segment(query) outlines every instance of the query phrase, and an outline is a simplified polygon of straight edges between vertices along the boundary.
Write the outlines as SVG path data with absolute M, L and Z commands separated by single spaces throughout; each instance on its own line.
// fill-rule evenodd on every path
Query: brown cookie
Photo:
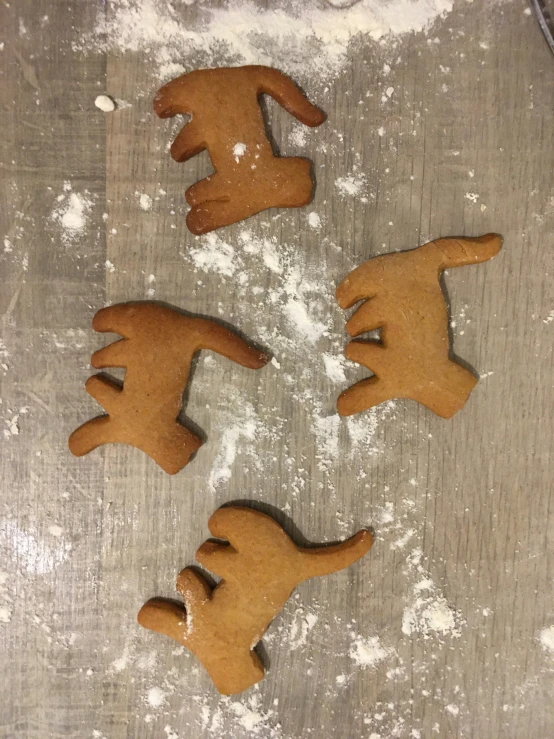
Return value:
M 312 127 L 320 125 L 325 119 L 325 114 L 312 104 L 290 79 L 277 70 L 263 66 L 240 67 L 197 70 L 174 79 L 158 91 L 154 103 L 154 110 L 162 119 L 179 114 L 188 114 L 192 116 L 173 142 L 170 153 L 176 161 L 183 162 L 207 148 L 216 173 L 187 188 L 186 199 L 191 207 L 186 224 L 192 233 L 201 234 L 237 222 L 268 208 L 305 206 L 311 200 L 313 187 L 309 159 L 275 157 L 268 136 L 258 97 L 267 93 L 301 122 Z
M 347 358 L 363 365 L 374 372 L 374 376 L 360 382 L 343 392 L 338 399 L 337 407 L 340 414 L 346 416 L 363 411 L 393 398 L 415 399 L 441 417 L 449 418 L 462 408 L 478 379 L 474 375 L 449 357 L 448 311 L 439 281 L 442 271 L 448 268 L 486 261 L 499 253 L 503 238 L 492 233 L 478 238 L 440 239 L 410 251 L 382 255 L 369 260 L 350 273 L 338 287 L 336 294 L 340 306 L 345 309 L 360 301 L 364 301 L 346 324 L 347 331 L 352 337 L 376 329 L 381 329 L 381 341 L 351 341 L 344 350 Z
M 106 443 L 124 443 L 141 449 L 169 474 L 175 474 L 187 464 L 191 456 L 202 444 L 200 439 L 177 421 L 194 353 L 201 349 L 214 351 L 243 366 L 253 369 L 262 368 L 268 361 L 268 357 L 250 346 L 237 335 L 214 321 L 182 315 L 171 309 L 147 301 L 110 306 L 97 312 L 91 324 L 96 331 L 117 333 L 124 337 L 93 354 L 91 361 L 94 368 L 119 367 L 127 368 L 123 388 L 101 374 L 90 377 L 85 386 L 90 395 L 96 399 L 109 414 L 88 421 L 70 435 L 69 448 L 74 455 L 81 456 Z
M 157 598 L 149 600 L 140 610 L 137 621 L 144 627 L 171 637 L 192 651 L 203 664 L 219 692 L 225 694 L 239 693 L 261 680 L 264 675 L 263 665 L 253 649 L 273 619 L 282 608 L 298 584 L 307 579 L 332 573 L 348 566 L 366 554 L 372 543 L 370 531 L 362 530 L 350 539 L 338 545 L 309 549 L 296 546 L 280 526 L 270 517 L 252 509 L 240 507 L 226 507 L 215 511 L 208 523 L 210 532 L 219 539 L 226 539 L 229 543 L 207 541 L 197 550 L 197 559 L 203 567 L 223 579 L 213 590 L 202 576 L 190 567 L 182 570 L 177 579 L 177 589 L 185 601 L 185 608 L 172 602 Z

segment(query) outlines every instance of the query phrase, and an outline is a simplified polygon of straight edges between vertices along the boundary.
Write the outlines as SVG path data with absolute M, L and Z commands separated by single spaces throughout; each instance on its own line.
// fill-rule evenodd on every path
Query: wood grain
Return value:
M 299 148 L 288 139 L 295 123 L 284 111 L 268 103 L 272 132 L 283 153 L 311 156 L 317 176 L 316 198 L 307 210 L 262 214 L 217 234 L 236 247 L 242 229 L 298 250 L 304 261 L 303 278 L 325 267 L 330 290 L 355 265 L 377 253 L 414 247 L 434 237 L 500 232 L 505 240 L 503 252 L 488 264 L 452 270 L 445 280 L 452 311 L 455 353 L 483 375 L 464 410 L 447 422 L 406 401 L 366 419 L 375 423 L 371 444 L 356 452 L 345 425 L 338 427 L 339 455 L 326 457 L 313 432 L 313 408 L 331 424 L 339 385 L 329 382 L 320 357 L 346 342 L 343 312 L 330 307 L 331 330 L 314 346 L 299 341 L 284 353 L 267 338 L 287 328 L 270 304 L 248 310 L 238 279 L 194 270 L 189 253 L 201 243 L 186 230 L 184 189 L 210 170 L 206 155 L 177 166 L 165 151 L 173 129 L 150 111 L 156 86 L 146 54 L 83 53 L 71 49 L 75 31 L 89 32 L 100 10 L 96 2 L 14 2 L 0 5 L 3 48 L 0 82 L 1 165 L 0 232 L 14 248 L 1 254 L 0 311 L 6 356 L 0 378 L 5 429 L 19 413 L 18 434 L 3 435 L 0 608 L 10 615 L 0 626 L 2 657 L 1 739 L 262 737 L 275 739 L 409 737 L 547 739 L 554 735 L 553 658 L 538 642 L 539 631 L 554 624 L 554 511 L 552 507 L 552 235 L 554 227 L 554 118 L 553 59 L 524 3 L 461 2 L 428 33 L 403 37 L 392 59 L 386 44 L 355 47 L 345 71 L 324 90 L 308 79 L 298 79 L 315 103 L 328 111 L 328 121 Z M 173 596 L 175 576 L 207 536 L 207 519 L 219 505 L 241 500 L 276 514 L 289 531 L 315 542 L 341 540 L 365 525 L 373 526 L 377 543 L 359 566 L 301 586 L 263 642 L 268 676 L 260 686 L 230 702 L 222 701 L 191 656 L 136 625 L 136 612 L 153 595 Z M 186 470 L 171 479 L 137 450 L 115 445 L 76 460 L 67 451 L 67 435 L 98 410 L 83 390 L 90 354 L 104 343 L 90 327 L 92 315 L 107 302 L 146 299 L 154 285 L 156 299 L 229 322 L 273 352 L 281 365 L 254 374 L 217 358 L 198 361 L 186 413 L 206 434 L 207 442 Z M 415 586 L 427 577 L 458 619 L 460 635 L 402 632 L 403 617 L 418 596 Z M 85 235 L 68 245 L 51 216 L 66 182 L 93 202 Z M 259 422 L 254 438 L 239 437 L 229 479 L 207 484 L 233 415 L 250 406 Z M 349 652 L 356 637 L 378 638 L 385 655 L 375 666 L 357 667 Z M 367 176 L 368 201 L 340 196 L 335 183 L 358 167 Z M 94 97 L 103 91 L 132 104 L 107 116 L 94 107 Z M 269 271 L 256 274 L 268 295 L 282 284 L 279 276 Z M 300 639 L 305 614 L 316 614 L 318 622 Z M 306 226 L 310 209 L 322 216 L 321 230 Z M 136 192 L 152 196 L 152 210 L 141 210 Z M 263 716 L 258 726 L 248 730 L 248 710 Z M 348 367 L 348 384 L 364 375 L 364 369 Z M 388 86 L 395 89 L 386 105 L 380 99 Z

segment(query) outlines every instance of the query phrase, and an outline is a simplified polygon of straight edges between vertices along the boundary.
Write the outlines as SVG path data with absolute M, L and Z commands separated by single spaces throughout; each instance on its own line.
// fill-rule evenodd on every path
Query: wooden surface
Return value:
M 183 190 L 209 168 L 206 156 L 176 166 L 165 150 L 175 128 L 154 118 L 150 103 L 157 85 L 141 52 L 81 54 L 70 47 L 74 32 L 90 30 L 99 9 L 94 2 L 1 3 L 0 149 L 1 153 L 0 234 L 10 242 L 0 257 L 2 336 L 2 497 L 0 539 L 1 738 L 5 739 L 258 737 L 280 739 L 349 739 L 403 737 L 546 739 L 554 736 L 553 655 L 541 643 L 540 632 L 554 624 L 554 512 L 552 508 L 552 235 L 554 227 L 554 60 L 524 3 L 462 2 L 427 35 L 413 34 L 399 41 L 388 76 L 382 72 L 391 50 L 377 44 L 361 45 L 327 90 L 299 79 L 311 98 L 328 112 L 328 122 L 298 147 L 288 139 L 295 122 L 274 104 L 269 105 L 273 134 L 283 153 L 309 155 L 315 163 L 318 193 L 306 210 L 265 213 L 217 234 L 239 254 L 240 232 L 271 239 L 289 264 L 281 275 L 264 268 L 261 258 L 242 251 L 234 276 L 194 268 L 190 250 L 207 247 L 185 230 Z M 207 536 L 207 518 L 220 504 L 240 500 L 275 513 L 302 542 L 341 540 L 363 526 L 373 526 L 377 540 L 367 558 L 345 571 L 302 585 L 264 638 L 266 680 L 246 694 L 222 701 L 191 655 L 135 624 L 139 607 L 152 595 L 173 596 L 175 576 Z M 328 379 L 321 354 L 337 355 L 345 343 L 344 314 L 332 300 L 333 287 L 357 264 L 374 254 L 411 247 L 443 235 L 476 235 L 496 230 L 505 238 L 503 252 L 488 264 L 451 270 L 445 278 L 454 322 L 455 353 L 483 375 L 465 408 L 449 422 L 408 401 L 359 417 L 353 427 L 333 416 L 337 392 L 364 375 L 363 367 L 348 366 L 346 384 Z M 277 363 L 255 374 L 215 356 L 196 365 L 186 412 L 208 439 L 192 464 L 171 478 L 136 449 L 109 446 L 78 460 L 67 452 L 67 435 L 99 410 L 83 389 L 90 355 L 105 339 L 91 331 L 91 317 L 105 303 L 148 298 L 150 288 L 158 300 L 227 321 L 274 353 Z M 330 325 L 316 343 L 300 340 L 269 296 L 276 296 L 296 263 L 303 287 L 312 278 L 317 290 L 307 297 Z M 52 215 L 66 182 L 91 199 L 87 229 L 68 244 Z M 410 614 L 427 603 L 445 607 L 454 621 L 443 628 L 405 627 Z M 341 195 L 335 183 L 356 168 L 366 174 L 366 200 Z M 94 107 L 94 97 L 103 91 L 132 104 L 107 115 Z M 376 664 L 358 665 L 350 653 L 362 638 Z M 309 228 L 306 215 L 315 210 L 323 220 L 321 229 Z M 150 194 L 153 208 L 144 212 L 135 193 Z M 366 423 L 369 436 L 357 444 L 353 439 Z M 387 105 L 380 98 L 388 86 L 395 88 Z M 220 461 L 236 441 L 236 458 Z

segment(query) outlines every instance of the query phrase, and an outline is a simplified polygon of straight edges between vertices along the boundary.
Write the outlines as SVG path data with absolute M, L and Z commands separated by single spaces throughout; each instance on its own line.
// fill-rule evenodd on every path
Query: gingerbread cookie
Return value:
M 265 124 L 258 98 L 265 93 L 272 97 L 291 114 L 307 126 L 319 126 L 325 119 L 325 114 L 312 104 L 290 79 L 277 70 L 262 66 L 197 70 L 174 79 L 158 91 L 153 107 L 158 116 L 165 118 L 180 114 L 190 114 L 192 119 L 179 133 L 171 148 L 171 156 L 180 163 L 207 149 L 216 172 L 188 188 L 185 195 L 191 209 L 187 217 L 188 227 L 193 234 L 202 234 L 239 221 L 270 207 L 297 207 L 307 205 L 312 197 L 311 165 L 308 159 L 275 157 L 266 133 Z
M 337 405 L 339 413 L 344 416 L 355 414 L 394 398 L 414 399 L 441 417 L 450 418 L 464 405 L 477 380 L 473 374 L 449 357 L 448 311 L 439 281 L 442 271 L 448 268 L 486 261 L 499 253 L 503 238 L 492 233 L 478 238 L 438 239 L 413 250 L 375 257 L 354 270 L 338 287 L 336 295 L 340 306 L 345 309 L 362 300 L 366 301 L 355 312 L 347 323 L 347 331 L 352 337 L 376 329 L 381 329 L 381 341 L 350 341 L 345 352 L 347 358 L 363 365 L 374 372 L 374 376 L 358 383 L 340 394 Z
M 261 680 L 264 675 L 263 665 L 253 649 L 273 619 L 282 608 L 298 584 L 309 578 L 330 574 L 348 566 L 366 554 L 372 543 L 370 531 L 362 530 L 350 539 L 338 545 L 310 549 L 296 546 L 280 526 L 270 517 L 252 509 L 240 507 L 226 507 L 215 511 L 208 523 L 210 532 L 219 539 L 226 539 L 229 543 L 207 541 L 197 550 L 197 559 L 206 569 L 222 578 L 213 590 L 203 577 L 190 567 L 182 570 L 177 579 L 177 589 L 185 601 L 185 607 L 159 598 L 150 599 L 140 610 L 137 621 L 144 627 L 166 635 L 188 648 L 203 664 L 219 692 L 227 695 L 241 692 Z
M 89 394 L 99 402 L 109 414 L 88 421 L 70 435 L 69 448 L 74 455 L 81 456 L 106 443 L 125 443 L 141 449 L 169 474 L 175 474 L 187 464 L 191 456 L 202 444 L 200 439 L 177 421 L 194 353 L 201 349 L 214 351 L 245 367 L 256 369 L 263 367 L 270 358 L 249 345 L 237 335 L 214 321 L 182 315 L 176 311 L 153 303 L 137 302 L 116 305 L 102 309 L 94 317 L 92 325 L 96 331 L 117 333 L 124 337 L 93 354 L 91 361 L 94 368 L 119 367 L 127 368 L 123 388 L 101 374 L 90 377 L 85 386 Z

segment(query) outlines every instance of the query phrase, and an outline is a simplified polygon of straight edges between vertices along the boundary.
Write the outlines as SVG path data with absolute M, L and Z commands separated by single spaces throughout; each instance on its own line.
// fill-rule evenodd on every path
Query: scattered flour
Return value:
M 318 616 L 313 612 L 307 612 L 301 608 L 295 613 L 295 617 L 293 621 L 288 639 L 288 643 L 290 651 L 294 651 L 307 645 L 308 637 L 311 631 L 318 622 Z
M 0 529 L 0 541 L 5 547 L 8 554 L 20 568 L 32 575 L 44 575 L 52 571 L 68 559 L 72 547 L 70 543 L 61 544 L 56 548 L 47 547 L 42 540 L 22 528 L 13 520 L 4 520 Z
M 335 181 L 335 187 L 341 197 L 357 197 L 364 194 L 367 179 L 365 174 L 361 172 L 356 172 L 344 177 L 337 178 Z
M 323 360 L 327 377 L 334 383 L 346 383 L 346 378 L 344 370 L 346 363 L 346 359 L 341 355 L 336 356 L 325 353 L 323 355 Z
M 9 576 L 7 572 L 0 571 L 0 598 L 2 602 L 0 606 L 0 624 L 5 624 L 10 623 L 13 611 L 11 598 L 9 596 L 7 590 L 7 583 Z
M 51 219 L 62 227 L 62 240 L 67 245 L 73 244 L 84 234 L 88 219 L 88 215 L 93 204 L 93 200 L 87 190 L 82 195 L 72 191 L 72 185 L 68 182 L 64 182 L 64 193 L 57 198 L 59 205 L 53 210 Z
M 233 154 L 236 162 L 239 163 L 240 159 L 243 157 L 246 152 L 247 147 L 246 144 L 238 142 L 234 145 L 233 150 Z
M 306 127 L 300 124 L 296 123 L 288 137 L 290 142 L 296 146 L 301 147 L 305 146 L 307 138 L 307 131 Z
M 19 423 L 21 416 L 28 414 L 30 410 L 30 406 L 23 406 L 17 411 L 7 411 L 12 414 L 9 418 L 5 418 L 4 420 L 6 427 L 3 431 L 4 437 L 8 439 L 13 436 L 18 436 L 20 432 Z
M 136 191 L 134 196 L 137 197 L 139 202 L 139 207 L 144 211 L 151 211 L 153 202 L 152 197 L 147 194 Z
M 235 273 L 238 266 L 235 262 L 235 251 L 233 247 L 224 241 L 214 233 L 210 233 L 200 239 L 200 246 L 188 250 L 188 257 L 198 269 L 205 271 L 212 271 L 231 278 Z
M 539 640 L 542 648 L 554 658 L 554 626 L 544 628 L 539 635 Z
M 434 21 L 452 10 L 454 0 L 399 0 L 396 4 L 383 0 L 360 0 L 338 8 L 332 3 L 323 4 L 315 0 L 306 0 L 300 5 L 289 1 L 266 8 L 257 3 L 240 0 L 215 8 L 199 7 L 196 23 L 184 18 L 187 2 L 170 4 L 162 0 L 122 0 L 115 4 L 108 17 L 99 9 L 94 33 L 75 40 L 73 49 L 93 52 L 109 50 L 146 53 L 153 72 L 157 77 L 166 79 L 186 71 L 186 64 L 200 61 L 206 67 L 226 64 L 266 64 L 314 81 L 324 81 L 336 77 L 347 63 L 349 47 L 354 42 L 374 42 L 428 29 Z
M 282 735 L 277 727 L 272 726 L 272 720 L 275 716 L 275 712 L 270 709 L 266 711 L 262 711 L 260 698 L 257 694 L 243 702 L 237 701 L 230 701 L 227 703 L 229 711 L 236 717 L 238 725 L 245 730 L 249 736 L 256 736 L 265 739 L 276 739 Z
M 166 694 L 161 688 L 156 686 L 149 689 L 147 696 L 147 701 L 149 705 L 153 708 L 159 708 L 166 703 Z
M 349 656 L 357 666 L 365 668 L 371 668 L 376 666 L 394 653 L 394 650 L 383 646 L 378 636 L 370 637 L 365 639 L 360 636 L 356 636 L 352 642 L 349 652 Z
M 312 212 L 308 214 L 308 223 L 311 228 L 318 229 L 321 227 L 321 217 L 316 212 L 312 211 Z
M 219 451 L 216 454 L 214 466 L 210 474 L 209 485 L 212 490 L 216 489 L 219 484 L 231 478 L 231 469 L 237 456 L 237 448 L 240 442 L 242 446 L 247 441 L 252 441 L 262 432 L 262 425 L 251 404 L 243 400 L 238 409 L 235 417 L 228 414 L 225 427 L 222 433 Z
M 422 554 L 421 550 L 416 548 L 407 559 L 408 571 L 413 573 L 418 577 L 412 588 L 411 601 L 404 611 L 402 621 L 402 633 L 409 637 L 420 633 L 426 639 L 433 637 L 447 637 L 460 638 L 461 630 L 465 622 L 462 616 L 450 606 L 421 564 Z

